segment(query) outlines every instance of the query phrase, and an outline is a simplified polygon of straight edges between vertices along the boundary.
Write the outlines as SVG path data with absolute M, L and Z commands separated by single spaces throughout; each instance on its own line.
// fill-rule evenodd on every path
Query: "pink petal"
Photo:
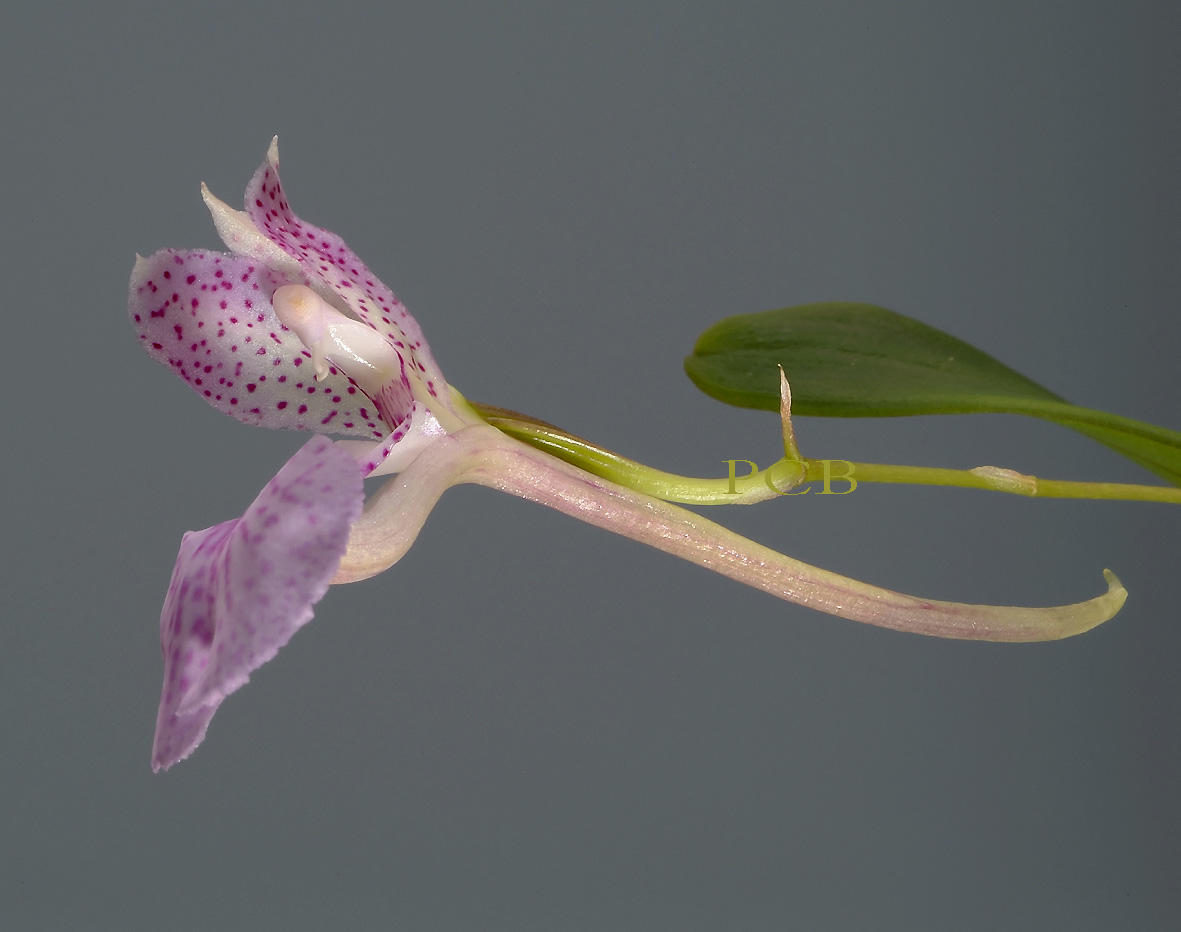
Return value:
M 289 207 L 279 179 L 277 141 L 273 141 L 265 160 L 248 185 L 245 198 L 246 212 L 260 232 L 299 262 L 306 277 L 325 285 L 337 293 L 359 318 L 389 338 L 403 356 L 415 379 L 422 382 L 430 396 L 449 401 L 446 383 L 430 351 L 420 327 L 404 306 L 349 248 L 342 237 L 299 219 Z
M 290 283 L 286 278 L 244 257 L 213 252 L 163 250 L 137 262 L 131 278 L 129 311 L 144 348 L 156 360 L 170 367 L 212 406 L 248 424 L 276 428 L 309 430 L 372 439 L 381 439 L 388 433 L 373 402 L 341 373 L 334 370 L 322 382 L 315 382 L 310 356 L 298 339 L 278 322 L 269 299 L 278 286 Z
M 358 461 L 363 476 L 370 478 L 397 473 L 408 467 L 427 447 L 447 434 L 446 430 L 425 406 L 416 401 L 412 403 L 410 414 L 381 442 L 369 442 L 342 440 L 338 444 L 351 452 Z
M 164 661 L 164 679 L 152 758 L 153 770 L 165 769 L 188 756 L 204 737 L 210 719 L 224 698 L 247 682 L 249 674 L 271 658 L 313 614 L 312 606 L 323 597 L 346 549 L 351 523 L 360 515 L 363 502 L 362 482 L 355 458 L 324 437 L 315 437 L 296 453 L 264 489 L 242 517 L 184 536 L 161 616 L 161 643 Z

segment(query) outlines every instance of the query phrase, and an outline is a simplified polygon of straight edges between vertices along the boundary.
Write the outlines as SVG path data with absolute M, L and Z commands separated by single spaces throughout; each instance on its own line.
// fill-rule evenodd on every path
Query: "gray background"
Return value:
M 871 487 L 843 497 L 793 499 L 711 516 L 807 561 L 922 596 L 1022 604 L 1074 601 L 1100 592 L 1102 566 L 1119 571 L 1132 596 L 1117 620 L 1075 641 L 1029 647 L 963 644 L 888 633 L 787 605 L 640 546 L 482 488 L 450 491 L 405 560 L 382 578 L 330 591 L 312 624 L 215 717 L 207 743 L 169 774 L 153 776 L 148 761 L 161 674 L 156 620 L 181 533 L 236 516 L 304 438 L 247 428 L 217 414 L 139 351 L 125 318 L 125 286 L 135 251 L 217 245 L 197 183 L 236 203 L 273 133 L 281 136 L 285 183 L 301 215 L 341 233 L 419 316 L 446 375 L 470 397 L 530 412 L 658 467 L 719 476 L 726 458 L 772 459 L 778 443 L 773 415 L 730 410 L 698 393 L 679 369 L 698 332 L 723 315 L 829 298 L 878 302 L 964 337 L 1074 401 L 1177 427 L 1180 16 L 1175 3 L 779 3 L 530 3 L 10 4 L 0 16 L 4 419 L 3 641 L 0 650 L 0 921 L 5 929 L 1166 929 L 1177 919 L 1180 858 L 1177 510 L 1138 504 L 1037 502 L 964 491 Z M 1003 416 L 862 422 L 803 420 L 796 429 L 809 455 L 967 467 L 987 463 L 1062 478 L 1152 481 L 1112 453 L 1055 427 Z

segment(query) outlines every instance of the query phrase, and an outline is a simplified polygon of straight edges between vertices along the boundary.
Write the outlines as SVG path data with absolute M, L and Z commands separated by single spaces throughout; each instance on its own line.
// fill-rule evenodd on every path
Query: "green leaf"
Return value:
M 700 390 L 731 405 L 779 411 L 778 365 L 782 365 L 792 386 L 793 414 L 848 417 L 973 413 L 1018 413 L 1054 421 L 1096 439 L 1176 485 L 1181 485 L 1181 433 L 1099 411 L 1074 406 L 969 344 L 918 321 L 877 306 L 845 302 L 827 302 L 728 317 L 703 332 L 685 363 L 686 372 Z

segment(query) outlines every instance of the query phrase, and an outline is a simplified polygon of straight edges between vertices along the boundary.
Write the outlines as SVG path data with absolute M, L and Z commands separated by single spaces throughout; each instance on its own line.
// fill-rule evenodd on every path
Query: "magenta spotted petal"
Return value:
M 248 682 L 249 674 L 271 658 L 313 614 L 312 606 L 323 597 L 346 549 L 351 523 L 362 513 L 363 485 L 355 458 L 324 437 L 311 439 L 272 479 L 242 517 L 184 536 L 161 617 L 161 643 L 164 661 L 164 678 L 152 759 L 153 770 L 165 769 L 188 756 L 204 737 L 210 719 L 224 698 Z
M 301 220 L 290 208 L 280 181 L 277 140 L 273 140 L 265 160 L 248 185 L 245 198 L 246 215 L 261 234 L 297 261 L 304 275 L 334 292 L 357 317 L 387 337 L 403 357 L 412 380 L 425 390 L 426 395 L 415 392 L 416 397 L 428 404 L 435 398 L 449 405 L 447 386 L 425 340 L 421 327 L 404 306 L 337 234 Z M 232 250 L 236 248 L 234 243 L 226 241 Z
M 270 303 L 274 289 L 289 282 L 285 276 L 244 257 L 201 250 L 186 252 L 165 249 L 137 262 L 131 278 L 129 308 L 140 342 L 153 358 L 169 367 L 215 408 L 251 425 L 306 430 L 377 440 L 389 433 L 373 402 L 341 373 L 333 369 L 323 381 L 316 382 L 310 355 L 296 336 L 281 326 Z

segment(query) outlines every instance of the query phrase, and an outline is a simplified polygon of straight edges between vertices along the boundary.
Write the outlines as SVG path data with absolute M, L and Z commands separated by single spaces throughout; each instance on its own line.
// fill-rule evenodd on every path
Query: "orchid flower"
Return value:
M 339 438 L 315 437 L 293 456 L 241 517 L 184 537 L 160 618 L 165 673 L 152 756 L 153 769 L 169 768 L 200 744 L 214 711 L 307 622 L 330 584 L 366 579 L 394 565 L 412 544 L 438 498 L 450 486 L 472 482 L 500 489 L 684 558 L 782 598 L 847 618 L 900 630 L 947 637 L 1016 641 L 1054 639 L 1087 630 L 1118 612 L 1126 593 L 1110 573 L 1108 593 L 1075 605 L 1044 608 L 1005 608 L 918 599 L 841 577 L 770 550 L 668 501 L 604 478 L 499 431 L 445 381 L 416 320 L 338 236 L 299 219 L 290 208 L 279 179 L 277 141 L 247 187 L 243 212 L 232 208 L 201 188 L 227 252 L 163 250 L 137 261 L 130 282 L 130 315 L 143 346 L 215 408 L 250 425 L 310 431 Z M 393 476 L 364 504 L 363 477 Z M 790 394 L 784 379 L 784 444 L 791 455 Z M 771 489 L 738 496 L 744 502 L 776 497 Z

